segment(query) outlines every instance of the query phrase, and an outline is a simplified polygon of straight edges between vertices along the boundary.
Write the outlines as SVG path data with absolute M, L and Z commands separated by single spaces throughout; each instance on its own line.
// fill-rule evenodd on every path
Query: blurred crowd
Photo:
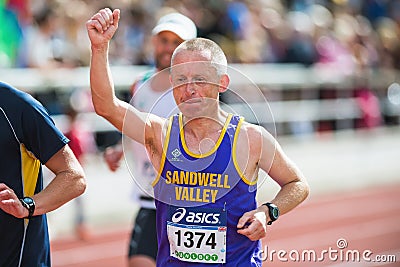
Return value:
M 149 1 L 129 0 L 34 0 L 0 0 L 0 67 L 18 67 L 41 68 L 87 66 L 89 62 L 89 44 L 85 28 L 85 21 L 101 7 L 121 8 L 122 23 L 110 50 L 110 63 L 116 65 L 131 65 L 152 64 L 152 54 L 150 42 L 150 32 L 156 21 L 163 13 L 176 10 L 188 16 L 196 23 L 200 37 L 210 38 L 222 46 L 231 63 L 299 63 L 308 66 L 316 64 L 329 64 L 351 72 L 357 68 L 370 67 L 400 68 L 400 0 L 226 0 L 153 0 Z
M 326 88 L 319 90 L 313 98 L 324 99 L 331 99 L 343 97 L 355 97 L 361 114 L 361 119 L 357 119 L 353 127 L 371 128 L 383 124 L 400 124 L 400 85 L 393 80 L 391 85 L 383 84 L 375 88 L 364 82 L 368 74 L 376 70 L 389 69 L 396 70 L 400 69 L 400 0 L 153 0 L 149 1 L 129 0 L 0 0 L 0 68 L 5 67 L 50 69 L 55 68 L 73 68 L 89 65 L 90 57 L 89 41 L 85 26 L 86 21 L 100 9 L 106 7 L 121 9 L 121 19 L 119 29 L 110 45 L 110 65 L 153 65 L 153 54 L 151 40 L 151 31 L 159 17 L 170 12 L 177 11 L 191 18 L 197 26 L 198 36 L 212 39 L 222 47 L 230 63 L 295 63 L 308 67 L 313 66 L 325 77 L 353 77 L 353 85 L 345 91 Z M 44 94 L 34 94 L 48 109 L 51 114 L 64 113 L 58 90 L 49 88 Z M 79 103 L 86 102 L 76 109 L 83 111 L 92 109 L 87 91 L 72 87 L 72 95 L 80 95 L 76 98 L 71 96 L 68 102 Z M 342 128 L 335 125 L 336 121 L 319 122 L 318 130 L 330 130 Z M 307 122 L 307 129 L 311 129 L 311 122 Z

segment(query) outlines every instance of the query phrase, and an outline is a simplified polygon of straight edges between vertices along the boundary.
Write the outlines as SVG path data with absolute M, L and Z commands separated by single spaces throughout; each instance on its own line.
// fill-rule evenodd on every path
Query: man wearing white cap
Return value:
M 131 88 L 132 97 L 131 104 L 141 111 L 152 113 L 162 117 L 169 117 L 173 111 L 177 109 L 170 87 L 164 87 L 169 84 L 169 72 L 163 70 L 170 67 L 172 53 L 179 44 L 186 40 L 192 39 L 197 36 L 196 26 L 191 19 L 179 13 L 170 13 L 161 17 L 152 31 L 152 42 L 154 50 L 154 58 L 155 68 L 138 77 Z M 156 218 L 156 211 L 153 197 L 151 196 L 152 192 L 151 182 L 155 179 L 155 173 L 143 145 L 134 142 L 132 151 L 134 151 L 133 172 L 136 183 L 142 188 L 138 195 L 140 208 L 136 216 L 135 222 L 129 246 L 129 267 L 147 267 L 156 266 L 155 262 L 157 253 Z M 121 145 L 113 148 L 108 147 L 103 155 L 110 169 L 114 171 L 118 168 L 123 154 Z

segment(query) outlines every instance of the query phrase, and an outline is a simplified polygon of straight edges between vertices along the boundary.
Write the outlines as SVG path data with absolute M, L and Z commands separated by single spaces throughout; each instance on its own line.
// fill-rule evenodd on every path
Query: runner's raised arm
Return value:
M 115 94 L 113 81 L 108 60 L 109 43 L 118 28 L 118 24 L 120 19 L 120 10 L 116 8 L 113 12 L 108 8 L 102 9 L 89 19 L 86 24 L 87 30 L 91 44 L 91 53 L 90 82 L 92 95 L 92 99 L 96 113 L 107 120 L 119 130 L 136 141 L 143 144 L 145 143 L 145 129 L 150 139 L 156 136 L 154 130 L 157 129 L 160 131 L 164 120 L 155 116 L 140 112 L 129 104 L 117 98 Z M 124 125 L 124 121 L 129 121 L 129 123 Z

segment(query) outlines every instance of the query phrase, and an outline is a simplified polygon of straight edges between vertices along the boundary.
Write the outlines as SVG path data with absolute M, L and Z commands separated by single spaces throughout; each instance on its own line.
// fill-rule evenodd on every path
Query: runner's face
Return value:
M 172 32 L 167 31 L 163 31 L 154 36 L 153 39 L 154 54 L 156 67 L 159 71 L 169 67 L 171 62 L 171 57 L 173 52 L 178 45 L 184 41 L 180 37 Z
M 175 56 L 171 72 L 171 81 L 174 89 L 173 92 L 176 103 L 183 114 L 188 117 L 195 117 L 211 115 L 218 109 L 218 100 L 220 89 L 221 78 L 218 75 L 216 70 L 210 63 L 209 57 L 205 56 L 200 52 L 186 51 L 181 51 Z

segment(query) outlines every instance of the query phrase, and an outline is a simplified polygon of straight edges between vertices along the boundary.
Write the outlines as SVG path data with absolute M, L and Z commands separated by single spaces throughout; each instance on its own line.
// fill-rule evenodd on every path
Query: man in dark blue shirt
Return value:
M 19 266 L 50 266 L 50 248 L 47 224 L 46 213 L 56 209 L 84 192 L 86 185 L 82 168 L 67 144 L 69 140 L 55 127 L 54 123 L 43 106 L 28 94 L 20 91 L 0 81 L 0 235 L 1 239 L 0 246 L 0 266 L 14 267 Z M 43 189 L 42 164 L 46 165 L 56 176 L 47 187 Z

